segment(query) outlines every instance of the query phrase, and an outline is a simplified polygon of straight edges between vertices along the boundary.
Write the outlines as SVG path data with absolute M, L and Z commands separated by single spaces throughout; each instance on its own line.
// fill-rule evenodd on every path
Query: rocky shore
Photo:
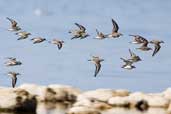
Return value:
M 16 88 L 10 88 L 0 87 L 0 112 L 31 112 L 33 113 L 40 112 L 41 107 L 44 106 L 48 109 L 56 109 L 54 108 L 64 109 L 66 114 L 100 114 L 104 111 L 109 112 L 105 114 L 110 114 L 112 110 L 113 111 L 119 110 L 120 108 L 121 114 L 123 110 L 129 110 L 129 109 L 138 111 L 142 112 L 143 111 L 149 111 L 153 110 L 155 114 L 155 110 L 161 109 L 165 111 L 163 114 L 166 113 L 171 114 L 171 88 L 169 88 L 162 92 L 158 93 L 151 93 L 135 92 L 131 92 L 127 90 L 120 90 L 104 89 L 100 89 L 88 91 L 82 91 L 76 88 L 70 86 L 60 85 L 53 85 L 43 86 L 31 84 L 24 84 Z M 151 113 L 146 113 L 149 114 L 153 114 Z

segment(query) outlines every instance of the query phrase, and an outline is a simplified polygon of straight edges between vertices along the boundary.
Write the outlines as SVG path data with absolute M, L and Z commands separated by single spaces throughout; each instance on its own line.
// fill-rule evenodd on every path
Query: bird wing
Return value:
M 16 84 L 17 80 L 17 78 L 18 77 L 14 76 L 12 78 L 12 87 L 14 88 Z
M 129 52 L 131 57 L 135 57 L 137 55 L 130 50 L 132 49 L 129 49 Z
M 12 25 L 12 27 L 16 27 L 17 26 L 17 22 L 16 21 L 12 19 L 7 17 L 6 19 L 10 21 Z
M 99 35 L 100 34 L 97 28 L 96 31 L 97 35 Z
M 160 50 L 161 46 L 158 44 L 157 46 L 155 43 L 155 48 L 152 55 L 153 56 Z
M 74 24 L 78 27 L 80 28 L 78 29 L 85 31 L 86 29 L 84 26 L 77 23 Z
M 100 62 L 96 63 L 95 64 L 96 67 L 94 76 L 96 77 L 101 68 L 101 66 Z
M 62 43 L 60 42 L 59 41 L 57 45 L 59 50 L 62 48 Z
M 112 21 L 113 27 L 112 32 L 118 32 L 119 28 L 119 27 L 115 20 L 113 18 Z

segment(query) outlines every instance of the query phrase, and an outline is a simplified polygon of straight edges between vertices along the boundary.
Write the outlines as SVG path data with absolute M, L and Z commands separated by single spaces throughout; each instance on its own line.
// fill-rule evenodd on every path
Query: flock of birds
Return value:
M 133 41 L 129 42 L 135 44 L 139 44 L 140 46 L 139 48 L 135 48 L 142 51 L 148 51 L 153 50 L 153 52 L 152 56 L 155 56 L 158 51 L 159 51 L 161 47 L 160 44 L 165 42 L 161 41 L 163 40 L 155 40 L 149 41 L 145 38 L 139 35 L 129 35 L 133 37 Z M 102 40 L 108 38 L 118 38 L 122 36 L 123 34 L 119 32 L 118 33 L 119 27 L 115 20 L 113 18 L 112 20 L 112 26 L 113 24 L 112 32 L 109 34 L 105 34 L 101 32 L 98 31 L 98 29 L 96 29 L 97 36 L 94 38 L 97 39 Z M 6 19 L 10 21 L 11 25 L 9 29 L 7 30 L 17 33 L 14 33 L 20 37 L 16 40 L 20 40 L 27 39 L 31 34 L 31 33 L 24 31 L 23 31 L 15 20 L 7 17 Z M 129 59 L 121 58 L 120 58 L 125 64 L 121 67 L 128 70 L 130 70 L 136 68 L 133 64 L 137 62 L 141 61 L 141 58 L 129 49 L 130 57 Z M 70 30 L 69 33 L 72 34 L 73 38 L 72 36 L 71 40 L 76 39 L 82 39 L 86 38 L 91 35 L 89 35 L 86 31 L 86 29 L 83 25 L 76 23 L 74 24 L 79 28 L 72 30 Z M 99 72 L 101 68 L 101 62 L 105 60 L 103 59 L 98 56 L 92 56 L 92 58 L 87 61 L 89 61 L 93 62 L 95 65 L 95 71 L 94 76 L 96 77 Z M 22 63 L 22 62 L 13 57 L 8 57 L 6 62 L 5 63 L 6 66 L 12 66 L 21 65 Z M 14 88 L 16 84 L 17 80 L 17 76 L 21 74 L 17 72 L 8 72 L 8 74 L 12 79 L 12 87 Z M 52 41 L 48 41 L 48 42 L 57 46 L 59 50 L 63 48 L 62 47 L 64 43 L 64 41 L 57 39 L 53 39 Z M 30 40 L 33 41 L 33 45 L 34 44 L 40 43 L 46 41 L 46 39 L 42 37 L 35 37 Z M 150 43 L 154 45 L 154 50 L 150 47 L 148 47 L 149 42 Z

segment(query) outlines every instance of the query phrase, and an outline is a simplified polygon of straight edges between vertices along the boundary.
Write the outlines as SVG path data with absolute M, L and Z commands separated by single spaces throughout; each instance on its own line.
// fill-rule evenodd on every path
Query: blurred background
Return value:
M 9 71 L 14 71 L 19 72 L 23 75 L 18 76 L 17 86 L 24 83 L 32 83 L 46 85 L 54 83 L 55 84 L 71 85 L 86 90 L 99 88 L 126 89 L 133 91 L 158 92 L 171 86 L 171 55 L 170 51 L 171 47 L 170 43 L 171 41 L 170 37 L 171 37 L 170 27 L 171 23 L 171 1 L 167 0 L 163 1 L 159 0 L 131 0 L 127 1 L 123 0 L 92 0 L 94 1 L 86 0 L 14 0 L 0 0 L 0 34 L 1 38 L 0 51 L 0 86 L 4 86 L 11 87 L 11 79 L 5 74 Z M 128 34 L 138 34 L 143 36 L 150 40 L 155 39 L 163 40 L 165 43 L 155 57 L 152 57 L 152 52 L 142 52 L 135 49 L 138 45 L 129 44 L 132 39 Z M 125 35 L 117 39 L 97 40 L 93 39 L 96 35 L 95 29 L 97 28 L 104 33 L 111 33 L 112 27 L 111 18 L 114 18 L 120 27 L 119 31 Z M 27 40 L 16 41 L 18 37 L 12 32 L 6 31 L 10 26 L 10 24 L 6 17 L 12 18 L 16 20 L 23 30 L 33 33 Z M 129 71 L 120 68 L 123 63 L 120 59 L 120 57 L 129 57 L 129 48 L 142 58 L 143 61 L 135 64 L 136 69 Z M 68 31 L 77 27 L 73 24 L 76 22 L 82 24 L 87 28 L 87 31 L 91 36 L 83 40 L 70 40 L 71 36 Z M 50 40 L 57 38 L 65 41 L 64 47 L 60 51 L 53 45 L 46 42 L 39 44 L 33 45 L 30 39 L 38 36 L 44 37 Z M 102 64 L 102 68 L 97 77 L 98 78 L 93 77 L 95 66 L 91 63 L 87 61 L 92 55 L 96 55 L 106 59 Z M 15 57 L 24 63 L 22 64 L 24 65 L 12 67 L 4 67 L 5 57 Z

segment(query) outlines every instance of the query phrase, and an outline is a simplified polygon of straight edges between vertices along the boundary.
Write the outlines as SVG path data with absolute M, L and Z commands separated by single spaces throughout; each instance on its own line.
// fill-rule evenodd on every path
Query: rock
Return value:
M 160 107 L 164 108 L 168 107 L 169 103 L 169 100 L 159 95 L 155 94 L 145 94 L 140 92 L 137 92 L 135 93 L 130 94 L 129 98 L 128 96 L 128 99 L 130 103 L 131 104 L 135 106 L 137 102 L 143 100 L 147 101 L 148 105 L 151 107 Z
M 78 101 L 74 104 L 74 108 L 76 106 L 81 106 L 90 107 L 100 110 L 104 110 L 112 108 L 113 107 L 105 102 L 99 101 L 98 101 L 95 99 L 83 99 L 79 101 Z
M 41 86 L 33 84 L 24 84 L 18 87 L 19 88 L 23 89 L 29 92 L 30 94 L 35 95 L 38 101 L 38 102 L 43 101 L 44 101 L 45 98 L 46 88 L 45 86 Z
M 52 101 L 51 100 L 55 101 L 64 102 L 69 102 L 74 103 L 76 101 L 77 97 L 80 93 L 80 90 L 72 87 L 71 86 L 57 85 L 49 85 L 47 89 L 46 90 L 46 100 Z
M 96 99 L 100 101 L 106 102 L 111 98 L 117 96 L 122 96 L 122 97 L 130 95 L 129 94 L 129 92 L 125 90 L 118 90 L 104 89 L 98 89 L 96 90 L 85 92 L 79 95 L 77 100 L 79 101 L 80 100 L 85 98 L 90 99 Z
M 100 111 L 97 110 L 93 108 L 89 107 L 86 107 L 80 106 L 78 107 L 73 107 L 69 109 L 66 113 L 67 114 L 101 114 Z
M 111 106 L 124 107 L 129 107 L 130 105 L 130 103 L 127 96 L 125 97 L 115 96 L 117 97 L 113 97 L 108 100 L 108 104 L 113 105 Z
M 167 88 L 164 92 L 161 93 L 164 98 L 171 100 L 171 88 Z
M 59 85 L 50 85 L 46 87 L 47 86 L 40 86 L 32 84 L 25 84 L 18 87 L 26 90 L 31 94 L 34 95 L 38 96 L 35 98 L 37 98 L 39 102 L 54 102 L 52 103 L 61 102 L 67 102 L 71 103 L 76 101 L 77 96 L 80 92 L 80 90 L 74 88 L 69 86 Z
M 37 102 L 36 97 L 28 93 L 26 90 L 20 89 L 4 88 L 5 89 L 0 89 L 0 94 L 1 92 L 0 97 L 1 100 L 0 105 L 0 111 L 11 112 L 36 112 Z

